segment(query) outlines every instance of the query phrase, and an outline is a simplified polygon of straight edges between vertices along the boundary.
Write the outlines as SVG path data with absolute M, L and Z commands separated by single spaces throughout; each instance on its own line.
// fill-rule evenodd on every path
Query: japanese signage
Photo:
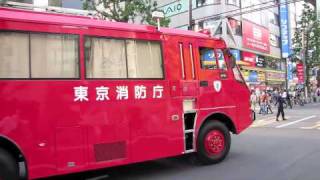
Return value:
M 175 1 L 169 4 L 163 6 L 158 9 L 162 10 L 164 13 L 166 18 L 167 17 L 174 16 L 174 15 L 185 12 L 189 10 L 189 0 L 178 0 L 180 1 Z M 193 6 L 195 6 L 196 2 L 196 0 L 193 0 Z
M 266 74 L 266 80 L 269 81 L 279 81 L 284 82 L 286 77 L 285 78 L 285 73 L 281 72 L 279 72 L 267 71 Z
M 267 29 L 263 27 L 252 23 L 247 21 L 243 21 L 243 46 L 249 49 L 265 52 L 269 53 L 270 51 L 269 33 L 268 29 Z
M 256 63 L 256 58 L 257 58 L 255 54 L 248 52 L 242 52 L 243 57 L 243 61 L 248 62 L 249 62 L 251 66 L 255 67 Z
M 256 66 L 259 67 L 265 67 L 265 58 L 262 56 L 258 56 L 256 60 Z
M 293 73 L 292 72 L 293 68 L 293 64 L 290 62 L 288 62 L 287 71 L 287 76 L 288 80 L 293 80 Z
M 290 54 L 290 33 L 288 17 L 288 5 L 286 4 L 287 0 L 280 0 L 281 5 L 280 6 L 280 22 L 281 40 L 281 46 L 282 56 L 283 58 L 287 58 Z
M 105 86 L 101 86 L 90 89 L 86 86 L 81 86 L 75 87 L 73 88 L 74 92 L 74 101 L 77 102 L 92 101 L 90 100 L 97 101 L 106 101 L 115 100 L 119 101 L 123 100 L 127 100 L 132 97 L 130 97 L 129 88 L 130 90 L 129 86 L 122 85 L 120 86 L 111 87 Z M 131 89 L 134 93 L 132 98 L 136 99 L 137 100 L 147 99 L 148 98 L 159 99 L 163 98 L 163 95 L 164 87 L 160 85 L 155 85 L 151 87 L 148 87 L 144 85 L 136 85 Z M 95 92 L 95 97 L 92 99 L 89 98 L 89 94 L 90 90 Z
M 298 83 L 303 84 L 304 84 L 304 68 L 302 63 L 300 63 L 296 65 L 297 79 L 298 77 Z

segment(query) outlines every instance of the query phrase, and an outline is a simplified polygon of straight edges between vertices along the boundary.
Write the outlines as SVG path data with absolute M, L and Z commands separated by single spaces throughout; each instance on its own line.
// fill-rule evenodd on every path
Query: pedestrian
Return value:
M 255 110 L 257 102 L 257 98 L 256 94 L 254 90 L 252 90 L 250 98 L 251 108 L 255 113 Z
M 315 89 L 316 101 L 319 102 L 320 100 L 320 85 L 319 87 L 317 87 L 316 91 Z
M 279 119 L 278 119 L 280 115 L 281 112 L 282 118 L 283 120 L 287 120 L 285 117 L 284 110 L 284 106 L 283 106 L 285 103 L 285 101 L 282 95 L 280 94 L 282 93 L 280 93 L 277 98 L 277 100 L 275 104 L 276 105 L 278 105 L 278 109 L 276 119 L 276 121 L 279 121 Z
M 291 96 L 288 90 L 286 94 L 287 105 L 288 105 L 290 109 L 292 109 Z
M 266 110 L 268 115 L 269 112 L 269 110 L 272 115 L 273 113 L 271 105 L 272 101 L 272 97 L 270 93 L 267 93 L 266 102 Z
M 261 114 L 265 115 L 266 113 L 266 92 L 263 91 L 260 96 L 259 98 L 260 106 L 259 114 Z

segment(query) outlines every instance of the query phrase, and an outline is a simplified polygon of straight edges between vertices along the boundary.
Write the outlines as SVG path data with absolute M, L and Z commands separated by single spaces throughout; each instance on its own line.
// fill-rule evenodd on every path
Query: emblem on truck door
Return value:
M 216 92 L 220 92 L 220 91 L 222 87 L 221 81 L 214 81 L 213 84 L 214 88 Z

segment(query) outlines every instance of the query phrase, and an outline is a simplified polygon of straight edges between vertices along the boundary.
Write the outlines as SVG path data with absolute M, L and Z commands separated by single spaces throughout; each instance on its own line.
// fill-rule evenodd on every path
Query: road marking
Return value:
M 258 120 L 257 120 L 250 126 L 253 127 L 261 127 L 267 125 L 272 124 L 276 122 L 275 119 L 276 119 L 273 115 L 272 117 L 268 117 L 264 119 Z M 286 117 L 289 118 L 290 118 L 290 116 Z
M 309 116 L 305 118 L 298 120 L 288 123 L 277 126 L 276 128 L 281 128 L 289 126 L 303 121 L 311 119 L 316 117 L 316 115 L 311 115 L 313 116 Z
M 299 127 L 302 129 L 317 129 L 315 128 L 319 129 L 320 127 L 320 122 L 319 120 L 316 124 L 316 125 L 308 127 Z

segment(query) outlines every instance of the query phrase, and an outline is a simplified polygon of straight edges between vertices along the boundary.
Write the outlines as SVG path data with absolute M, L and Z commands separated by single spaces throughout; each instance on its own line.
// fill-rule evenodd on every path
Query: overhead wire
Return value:
M 259 11 L 266 10 L 268 9 L 277 7 L 281 5 L 285 5 L 289 4 L 304 1 L 302 0 L 292 0 L 281 3 L 275 3 L 271 5 L 261 7 L 257 8 L 251 9 L 253 7 L 260 6 L 264 4 L 267 4 L 275 1 L 269 1 L 267 2 L 241 8 L 234 10 L 228 11 L 213 15 L 208 16 L 195 19 L 195 20 L 199 21 L 209 19 L 219 18 L 220 19 L 236 16 L 241 16 L 239 15 L 247 14 Z M 245 9 L 250 9 L 246 11 L 242 11 Z M 235 12 L 236 13 L 227 14 L 231 12 Z M 225 14 L 227 15 L 224 15 Z M 221 16 L 222 15 L 224 16 Z

